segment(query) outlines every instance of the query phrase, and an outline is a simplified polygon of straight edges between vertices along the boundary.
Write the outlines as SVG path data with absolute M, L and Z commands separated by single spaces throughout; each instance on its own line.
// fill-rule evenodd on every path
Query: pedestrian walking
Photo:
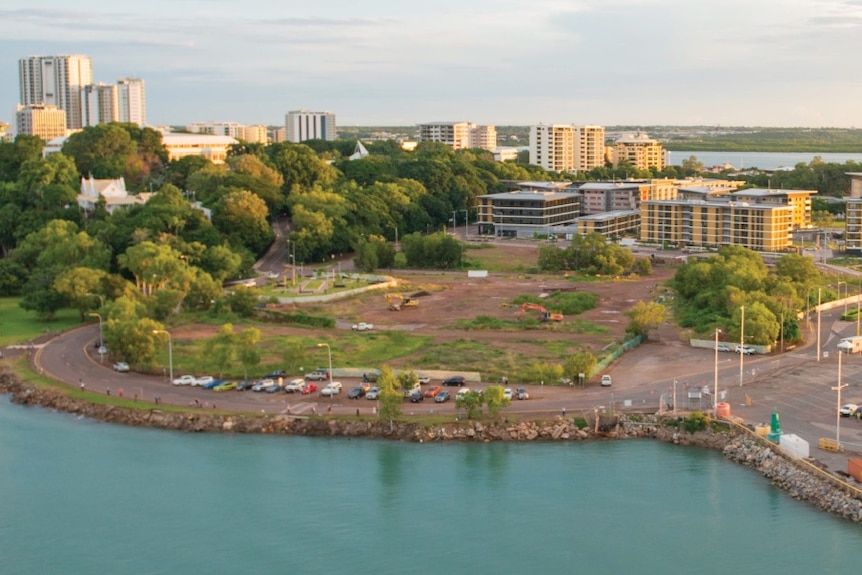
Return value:
M 83 379 L 79 379 L 80 390 L 83 392 L 85 389 L 85 385 L 82 380 Z
M 106 391 L 106 395 L 110 396 L 111 395 L 110 388 L 107 388 Z
M 330 415 L 332 414 L 332 407 L 333 406 L 329 405 L 327 407 L 327 414 Z

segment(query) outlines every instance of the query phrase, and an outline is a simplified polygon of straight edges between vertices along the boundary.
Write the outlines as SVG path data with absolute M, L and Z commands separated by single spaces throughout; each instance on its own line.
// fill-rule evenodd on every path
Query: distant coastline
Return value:
M 812 152 L 746 152 L 723 151 L 668 150 L 668 165 L 679 165 L 693 155 L 706 167 L 731 165 L 736 170 L 758 169 L 769 170 L 793 169 L 796 164 L 801 163 L 808 164 L 818 157 L 825 163 L 845 164 L 851 161 L 862 164 L 862 153 Z

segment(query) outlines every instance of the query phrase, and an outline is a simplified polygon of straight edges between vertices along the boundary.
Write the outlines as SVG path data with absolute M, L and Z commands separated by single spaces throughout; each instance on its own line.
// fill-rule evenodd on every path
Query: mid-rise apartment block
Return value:
M 79 55 L 63 55 L 61 56 L 33 56 L 19 60 L 20 105 L 25 106 L 52 106 L 65 112 L 67 128 L 78 129 L 84 126 L 81 115 L 81 93 L 83 87 L 93 83 L 92 64 L 90 57 Z
M 336 139 L 336 124 L 335 115 L 329 112 L 312 112 L 305 110 L 289 111 L 286 118 L 287 141 L 295 143 L 316 139 L 332 141 Z
M 818 192 L 814 190 L 790 190 L 754 188 L 732 192 L 733 200 L 755 204 L 767 204 L 786 205 L 793 208 L 792 226 L 794 230 L 807 228 L 811 226 L 812 206 L 811 196 Z
M 540 166 L 549 171 L 588 171 L 605 165 L 605 131 L 603 126 L 550 125 L 540 124 L 530 127 L 530 163 Z
M 117 83 L 118 103 L 118 120 L 119 122 L 136 124 L 142 126 L 146 125 L 146 101 L 144 81 L 141 78 L 120 78 Z
M 849 195 L 846 199 L 845 228 L 845 246 L 846 250 L 859 254 L 862 250 L 862 172 L 851 172 L 846 174 L 850 177 L 850 190 Z
M 93 126 L 104 123 L 119 122 L 118 90 L 116 85 L 109 85 L 98 83 L 82 87 L 81 94 L 81 119 L 82 127 Z
M 631 134 L 627 134 L 614 141 L 612 156 L 612 163 L 615 168 L 622 164 L 626 164 L 640 170 L 647 170 L 653 168 L 660 171 L 666 167 L 666 154 L 658 140 L 651 139 L 646 133 L 638 132 Z
M 37 136 L 47 141 L 57 138 L 65 137 L 67 130 L 67 120 L 65 111 L 55 106 L 42 105 L 19 106 L 16 115 L 16 122 L 17 134 Z
M 476 148 L 492 150 L 496 148 L 497 136 L 495 126 L 487 125 L 479 125 L 469 122 L 432 122 L 419 125 L 419 142 L 436 142 L 445 144 L 454 150 Z
M 266 144 L 268 140 L 266 127 L 261 125 L 248 126 L 235 122 L 196 122 L 185 127 L 191 133 L 227 136 L 246 142 L 259 143 Z

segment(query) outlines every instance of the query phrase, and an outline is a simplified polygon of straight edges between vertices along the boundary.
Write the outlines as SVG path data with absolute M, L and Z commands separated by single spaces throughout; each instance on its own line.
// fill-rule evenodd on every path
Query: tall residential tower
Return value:
M 81 93 L 83 87 L 92 84 L 92 63 L 90 57 L 79 55 L 65 55 L 61 56 L 33 56 L 19 59 L 20 105 L 25 106 L 53 106 L 66 112 L 66 126 L 71 129 L 78 129 L 83 126 L 81 110 Z
M 336 139 L 336 128 L 335 115 L 329 112 L 312 112 L 305 110 L 289 111 L 286 118 L 287 141 L 295 143 L 314 139 L 327 140 L 331 141 Z

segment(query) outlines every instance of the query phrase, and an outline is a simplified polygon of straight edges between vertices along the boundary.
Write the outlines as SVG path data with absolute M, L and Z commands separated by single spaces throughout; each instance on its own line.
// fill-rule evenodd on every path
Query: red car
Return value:
M 427 398 L 433 398 L 437 396 L 440 391 L 442 391 L 442 387 L 440 386 L 434 386 L 425 391 L 424 396 Z
M 302 388 L 301 393 L 304 395 L 314 393 L 317 391 L 317 384 L 313 383 L 308 383 Z

